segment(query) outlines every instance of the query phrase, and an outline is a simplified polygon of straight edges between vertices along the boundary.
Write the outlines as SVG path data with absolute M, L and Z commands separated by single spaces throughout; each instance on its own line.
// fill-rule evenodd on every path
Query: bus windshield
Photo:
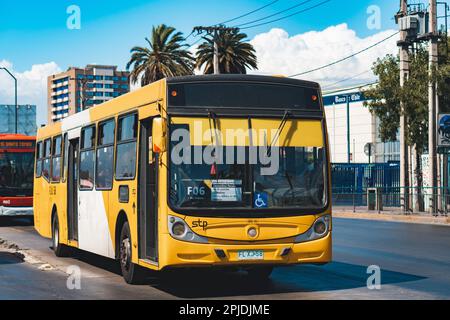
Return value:
M 226 208 L 245 209 L 281 209 L 285 208 L 296 209 L 322 209 L 325 205 L 325 188 L 326 156 L 324 147 L 276 147 L 271 151 L 277 160 L 277 168 L 268 174 L 264 174 L 264 168 L 268 164 L 261 161 L 250 162 L 250 155 L 253 151 L 251 147 L 224 147 L 219 158 L 226 159 L 234 161 L 217 161 L 217 163 L 196 163 L 194 155 L 205 151 L 206 146 L 192 146 L 190 150 L 190 157 L 192 161 L 186 161 L 182 163 L 174 163 L 173 158 L 170 167 L 170 190 L 169 199 L 171 206 L 182 212 L 184 208 L 221 209 Z M 243 155 L 244 162 L 238 160 L 238 154 Z
M 34 152 L 14 152 L 2 151 L 0 154 L 0 192 L 2 196 L 32 196 L 33 182 L 34 158 Z

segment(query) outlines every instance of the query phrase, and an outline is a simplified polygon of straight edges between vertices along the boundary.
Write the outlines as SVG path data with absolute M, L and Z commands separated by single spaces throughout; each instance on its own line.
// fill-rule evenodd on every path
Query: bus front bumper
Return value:
M 31 207 L 10 207 L 0 206 L 0 216 L 32 216 L 33 214 L 33 208 Z
M 188 266 L 206 266 L 210 265 L 225 266 L 240 266 L 260 264 L 279 265 L 283 265 L 307 263 L 314 263 L 321 264 L 330 262 L 332 257 L 331 231 L 323 238 L 307 242 L 297 243 L 281 243 L 258 244 L 257 242 L 249 244 L 231 244 L 211 243 L 205 244 L 185 242 L 174 239 L 168 234 L 163 235 L 166 246 L 160 256 L 161 260 L 163 266 L 177 266 L 181 267 Z M 263 259 L 253 260 L 241 260 L 238 253 L 243 250 L 263 250 Z M 223 254 L 221 257 L 221 250 Z

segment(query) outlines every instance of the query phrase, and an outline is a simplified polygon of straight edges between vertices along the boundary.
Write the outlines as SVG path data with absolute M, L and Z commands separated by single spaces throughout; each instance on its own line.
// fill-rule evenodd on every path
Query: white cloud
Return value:
M 21 72 L 14 70 L 14 66 L 10 61 L 4 60 L 0 60 L 0 66 L 8 68 L 9 71 L 12 72 L 17 79 L 18 83 L 18 104 L 33 104 L 37 106 L 37 124 L 39 125 L 46 122 L 47 116 L 47 78 L 49 75 L 61 72 L 60 67 L 54 62 L 32 65 L 31 69 Z M 0 104 L 14 104 L 14 83 L 11 77 L 3 70 L 0 73 Z
M 272 29 L 268 32 L 257 35 L 250 41 L 256 51 L 259 70 L 249 72 L 252 73 L 285 75 L 287 76 L 316 68 L 350 55 L 363 49 L 393 34 L 397 30 L 386 30 L 365 38 L 360 38 L 344 23 L 335 26 L 331 26 L 321 31 L 313 31 L 291 36 L 285 30 L 277 28 Z M 394 36 L 381 44 L 343 62 L 327 68 L 297 77 L 307 80 L 318 81 L 324 88 L 339 81 L 361 73 L 360 77 L 340 83 L 339 87 L 360 83 L 370 82 L 375 79 L 371 71 L 365 72 L 370 69 L 376 59 L 390 53 L 395 55 L 398 51 L 396 44 L 398 38 Z

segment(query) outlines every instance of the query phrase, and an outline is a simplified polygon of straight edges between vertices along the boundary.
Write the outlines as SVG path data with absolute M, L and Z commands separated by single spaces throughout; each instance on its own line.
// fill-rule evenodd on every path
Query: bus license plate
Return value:
M 264 251 L 262 250 L 239 250 L 238 253 L 238 259 L 241 260 L 263 260 L 264 258 Z

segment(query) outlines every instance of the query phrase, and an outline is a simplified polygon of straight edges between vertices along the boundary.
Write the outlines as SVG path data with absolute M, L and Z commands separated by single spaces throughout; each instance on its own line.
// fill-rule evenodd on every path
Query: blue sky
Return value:
M 27 2 L 0 0 L 1 5 L 0 16 L 0 60 L 4 59 L 13 63 L 17 73 L 27 70 L 34 64 L 55 61 L 63 70 L 69 66 L 83 66 L 89 63 L 116 64 L 123 69 L 129 57 L 129 50 L 132 46 L 144 44 L 143 40 L 149 34 L 152 25 L 163 23 L 170 24 L 188 35 L 193 26 L 214 24 L 240 15 L 268 3 L 273 0 L 184 1 L 174 0 L 170 1 L 118 0 L 62 0 L 54 1 L 46 0 Z M 378 5 L 381 9 L 381 30 L 395 28 L 393 16 L 397 9 L 398 1 L 388 0 L 332 0 L 327 3 L 310 11 L 267 25 L 245 30 L 250 38 L 276 27 L 284 29 L 291 35 L 298 34 L 313 30 L 321 30 L 329 26 L 345 22 L 352 29 L 356 31 L 358 37 L 366 37 L 380 30 L 369 30 L 366 26 L 367 15 L 366 10 L 371 5 Z M 278 2 L 254 14 L 236 21 L 230 24 L 245 22 L 272 14 L 301 2 L 293 0 L 279 0 Z M 81 8 L 81 30 L 70 30 L 66 28 L 67 13 L 66 8 L 74 3 Z M 288 12 L 294 12 L 322 1 L 316 0 Z
M 145 45 L 145 37 L 149 36 L 152 26 L 165 23 L 188 35 L 196 25 L 212 25 L 231 19 L 267 4 L 275 0 L 221 0 L 196 1 L 184 0 L 60 0 L 21 1 L 0 0 L 0 65 L 8 67 L 18 78 L 19 104 L 37 104 L 37 124 L 46 123 L 47 105 L 46 80 L 48 75 L 53 74 L 72 66 L 82 67 L 88 64 L 113 64 L 123 70 L 130 57 L 130 49 L 137 45 Z M 283 20 L 257 27 L 243 30 L 252 42 L 257 52 L 259 72 L 266 74 L 293 74 L 313 66 L 322 65 L 366 47 L 383 38 L 397 28 L 392 18 L 398 9 L 398 0 L 331 0 L 318 7 Z M 396 51 L 395 38 L 384 46 L 379 46 L 366 54 L 324 71 L 311 74 L 309 78 L 326 85 L 360 72 L 364 75 L 352 80 L 357 82 L 374 80 L 370 70 L 371 63 L 379 57 Z M 273 4 L 253 14 L 232 22 L 228 26 L 247 22 L 276 13 L 303 2 L 308 2 L 267 20 L 272 20 L 318 4 L 326 0 L 279 0 Z M 0 104 L 14 102 L 12 81 L 5 72 L 0 72 Z M 77 5 L 81 11 L 81 30 L 69 30 L 66 25 L 69 15 L 65 12 L 70 5 Z M 368 15 L 367 10 L 372 4 L 380 8 L 380 29 L 367 28 Z M 188 43 L 194 43 L 198 38 L 189 37 Z M 310 31 L 317 31 L 311 37 Z

